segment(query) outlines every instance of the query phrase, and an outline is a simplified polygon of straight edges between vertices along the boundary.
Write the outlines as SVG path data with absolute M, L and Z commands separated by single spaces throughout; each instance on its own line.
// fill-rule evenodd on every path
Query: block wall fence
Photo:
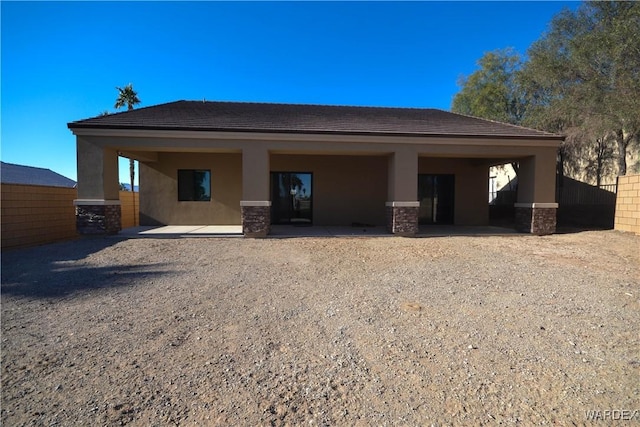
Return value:
M 0 191 L 1 224 L 0 237 L 2 250 L 32 246 L 77 238 L 75 210 L 73 202 L 77 197 L 77 189 L 55 187 L 12 184 L 2 184 Z M 138 225 L 139 211 L 139 193 L 123 192 L 120 195 L 122 214 L 122 229 Z
M 121 202 L 121 228 L 123 229 L 133 227 L 139 225 L 139 192 L 120 191 L 119 198 Z
M 615 230 L 633 232 L 640 235 L 640 175 L 629 175 L 625 176 L 619 176 L 617 180 L 617 195 L 615 212 L 614 227 Z

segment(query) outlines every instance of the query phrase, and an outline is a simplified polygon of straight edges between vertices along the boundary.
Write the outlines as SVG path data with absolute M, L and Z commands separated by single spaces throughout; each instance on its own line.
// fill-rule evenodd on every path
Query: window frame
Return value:
M 212 200 L 211 193 L 211 169 L 177 169 L 177 196 L 178 202 L 209 202 Z M 206 173 L 207 182 L 199 184 L 196 179 L 198 173 Z M 203 197 L 197 199 L 196 196 L 200 188 L 208 189 L 208 193 L 204 193 Z M 187 179 L 191 182 L 191 186 L 187 185 L 185 187 L 184 179 L 186 179 L 185 173 L 190 173 L 190 178 Z M 188 191 L 187 195 L 184 194 Z

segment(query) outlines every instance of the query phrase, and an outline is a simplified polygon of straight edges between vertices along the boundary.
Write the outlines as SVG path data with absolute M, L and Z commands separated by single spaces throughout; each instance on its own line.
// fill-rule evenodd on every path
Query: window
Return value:
M 211 201 L 210 180 L 210 170 L 178 170 L 178 201 Z

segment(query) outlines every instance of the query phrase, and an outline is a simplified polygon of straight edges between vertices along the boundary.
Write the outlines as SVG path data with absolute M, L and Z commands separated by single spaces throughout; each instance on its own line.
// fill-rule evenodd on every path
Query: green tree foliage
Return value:
M 519 54 L 512 49 L 503 49 L 485 53 L 477 64 L 480 68 L 469 76 L 461 78 L 458 84 L 463 88 L 453 99 L 452 111 L 458 113 L 493 120 L 514 124 L 521 124 L 526 111 L 526 102 L 523 91 L 519 82 L 519 71 L 522 66 L 522 59 Z M 515 162 L 511 163 L 516 175 L 518 171 L 518 164 Z
M 595 165 L 602 164 L 602 170 L 597 175 L 606 170 L 615 156 L 618 174 L 626 175 L 626 156 L 640 133 L 640 3 L 628 2 L 603 1 L 599 2 L 585 2 L 574 12 L 567 9 L 554 17 L 546 34 L 531 46 L 528 52 L 529 58 L 520 74 L 521 84 L 525 88 L 528 105 L 525 124 L 555 132 L 562 132 L 568 135 L 566 144 L 562 147 L 561 154 L 568 166 L 577 167 L 584 163 L 593 164 L 594 160 L 581 158 L 586 154 L 595 155 Z
M 479 69 L 467 77 L 461 78 L 458 84 L 463 89 L 453 98 L 452 111 L 462 114 L 515 124 L 520 124 L 524 116 L 526 105 L 518 79 L 518 72 L 522 65 L 522 59 L 519 54 L 512 49 L 504 49 L 485 53 L 478 62 Z
M 131 83 L 123 87 L 116 87 L 118 92 L 118 96 L 114 104 L 114 108 L 119 109 L 126 106 L 128 110 L 132 110 L 135 106 L 141 102 L 138 96 Z
M 528 49 L 526 61 L 510 48 L 487 53 L 478 61 L 479 69 L 461 81 L 461 90 L 453 100 L 452 111 L 484 118 L 533 127 L 568 136 L 559 151 L 559 173 L 575 175 L 585 174 L 598 183 L 604 175 L 615 172 L 622 176 L 627 172 L 626 158 L 628 153 L 637 152 L 640 138 L 640 2 L 599 1 L 582 3 L 576 11 L 564 10 L 553 18 L 546 33 Z

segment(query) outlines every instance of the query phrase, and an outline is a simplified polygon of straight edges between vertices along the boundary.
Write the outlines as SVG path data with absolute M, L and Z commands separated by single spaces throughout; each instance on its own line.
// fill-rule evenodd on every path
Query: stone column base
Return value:
M 390 233 L 401 236 L 411 237 L 416 235 L 418 231 L 418 218 L 419 202 L 387 202 L 386 205 L 387 229 Z
M 515 220 L 516 230 L 520 232 L 529 233 L 537 235 L 548 235 L 556 232 L 556 214 L 558 203 L 515 203 Z
M 257 238 L 266 237 L 270 232 L 270 219 L 271 201 L 240 201 L 241 211 L 243 233 L 245 237 Z
M 121 208 L 119 200 L 85 200 L 79 199 L 73 201 L 76 208 L 76 228 L 79 233 L 85 235 L 111 235 L 119 233 L 121 229 Z

